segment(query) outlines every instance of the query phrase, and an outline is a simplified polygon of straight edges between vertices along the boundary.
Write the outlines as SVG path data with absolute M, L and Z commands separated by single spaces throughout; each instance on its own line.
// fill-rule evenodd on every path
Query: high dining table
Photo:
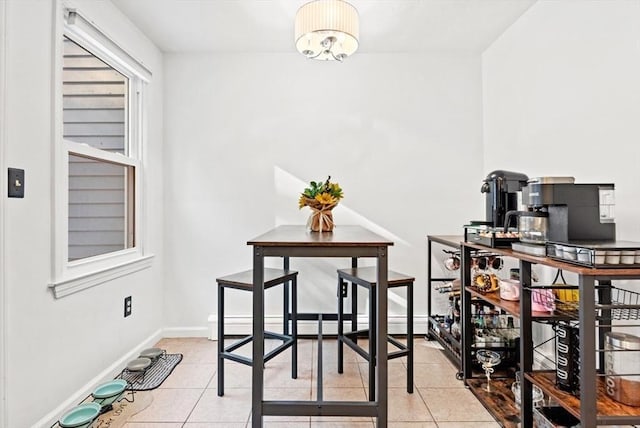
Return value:
M 332 232 L 310 232 L 306 226 L 282 225 L 246 242 L 253 247 L 253 307 L 252 428 L 262 427 L 263 416 L 333 416 L 376 417 L 378 428 L 386 428 L 388 416 L 387 381 L 387 303 L 388 247 L 394 243 L 360 226 L 336 226 Z M 376 396 L 374 401 L 324 401 L 322 391 L 322 314 L 318 315 L 319 343 L 317 399 L 304 401 L 264 400 L 264 257 L 284 257 L 288 266 L 288 257 L 319 257 L 376 258 L 377 262 L 377 270 L 376 305 L 377 309 L 376 370 Z

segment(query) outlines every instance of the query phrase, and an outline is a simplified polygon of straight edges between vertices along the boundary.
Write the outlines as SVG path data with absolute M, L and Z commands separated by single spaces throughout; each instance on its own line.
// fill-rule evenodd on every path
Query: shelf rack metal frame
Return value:
M 461 354 L 460 341 L 455 339 L 450 333 L 446 332 L 444 334 L 450 341 L 441 338 L 439 332 L 435 330 L 434 326 L 439 323 L 438 317 L 444 317 L 444 314 L 434 314 L 432 304 L 432 294 L 434 291 L 434 284 L 440 282 L 445 282 L 457 279 L 457 277 L 433 277 L 433 265 L 434 258 L 433 247 L 433 243 L 437 243 L 441 246 L 459 250 L 461 244 L 464 240 L 464 236 L 460 235 L 427 235 L 427 274 L 428 306 L 427 310 L 428 316 L 428 337 L 437 341 L 443 346 L 445 354 L 452 363 L 456 365 L 461 369 Z M 458 348 L 458 353 L 455 352 L 454 348 Z

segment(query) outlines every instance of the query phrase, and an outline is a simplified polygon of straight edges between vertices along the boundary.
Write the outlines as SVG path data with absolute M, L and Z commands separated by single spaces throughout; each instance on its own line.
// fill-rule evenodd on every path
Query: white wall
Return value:
M 583 183 L 613 182 L 616 186 L 616 218 L 618 238 L 640 241 L 640 229 L 637 224 L 640 190 L 640 85 L 640 1 L 546 1 L 536 3 L 483 54 L 483 97 L 485 170 L 508 166 L 512 170 L 521 171 L 532 177 L 548 175 L 568 175 Z
M 618 239 L 640 241 L 640 230 L 637 226 L 640 192 L 640 89 L 640 1 L 587 1 L 537 2 L 482 55 L 485 170 L 508 166 L 512 170 L 521 171 L 532 177 L 549 175 L 574 176 L 579 183 L 613 182 L 616 186 L 616 223 Z M 536 326 L 535 336 L 543 341 L 554 334 L 543 326 Z M 542 269 L 539 274 L 542 279 L 552 280 L 553 272 Z M 565 274 L 568 283 L 577 284 L 575 275 Z M 544 346 L 549 356 L 555 352 L 553 346 Z
M 6 76 L 6 144 L 4 165 L 26 170 L 25 199 L 8 199 L 4 200 L 5 243 L 4 273 L 7 304 L 6 324 L 7 338 L 7 413 L 5 417 L 6 427 L 48 426 L 59 417 L 61 403 L 75 404 L 87 394 L 83 388 L 117 361 L 156 333 L 161 325 L 163 245 L 162 188 L 162 55 L 109 2 L 75 1 L 78 8 L 110 36 L 153 70 L 154 76 L 149 88 L 149 144 L 146 154 L 145 194 L 149 215 L 148 224 L 148 251 L 156 255 L 152 268 L 55 300 L 47 287 L 52 278 L 52 222 L 50 214 L 55 180 L 53 176 L 52 93 L 53 60 L 52 55 L 54 2 L 38 0 L 10 0 L 4 3 L 6 10 L 7 63 Z M 133 296 L 133 316 L 123 319 L 123 297 Z M 47 414 L 55 419 L 48 421 Z
M 4 207 L 4 198 L 0 198 L 0 427 L 6 426 L 7 419 L 6 404 L 6 383 L 5 378 L 6 368 L 5 364 L 6 358 L 5 335 L 6 337 L 6 318 L 5 275 L 6 271 L 4 267 L 5 242 L 4 237 L 5 220 Z M 6 25 L 5 2 L 0 2 L 0 171 L 4 171 L 6 167 L 5 158 L 5 145 L 6 116 L 5 93 L 6 89 L 5 70 L 6 61 L 5 56 Z M 0 189 L 4 189 L 6 184 L 5 175 L 0 173 Z
M 426 315 L 426 234 L 461 234 L 463 223 L 480 217 L 484 207 L 479 184 L 486 174 L 482 165 L 481 132 L 481 76 L 479 55 L 356 54 L 343 64 L 312 61 L 292 53 L 275 55 L 233 55 L 165 54 L 165 90 L 166 144 L 165 229 L 167 260 L 172 260 L 166 272 L 167 321 L 170 326 L 193 328 L 206 326 L 207 316 L 216 312 L 216 277 L 251 267 L 252 257 L 246 241 L 279 224 L 304 224 L 309 211 L 297 209 L 298 195 L 310 180 L 324 180 L 329 173 L 343 188 L 346 196 L 333 213 L 337 226 L 363 223 L 396 241 L 389 254 L 390 268 L 416 276 L 415 309 L 418 321 Z M 336 266 L 350 266 L 349 260 L 292 260 L 292 268 L 300 270 L 300 312 L 335 311 Z M 250 295 L 228 298 L 227 313 L 232 316 L 251 317 Z M 390 303 L 390 316 L 404 313 L 404 302 L 401 296 Z M 267 306 L 267 315 L 277 316 L 280 312 L 277 298 Z

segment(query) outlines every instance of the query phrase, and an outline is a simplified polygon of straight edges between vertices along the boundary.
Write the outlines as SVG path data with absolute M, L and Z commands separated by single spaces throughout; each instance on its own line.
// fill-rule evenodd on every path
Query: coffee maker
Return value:
M 547 240 L 557 242 L 594 241 L 615 241 L 614 196 L 615 184 L 575 184 L 573 177 L 542 177 L 530 179 L 522 191 L 523 203 L 531 210 L 548 212 L 548 221 Z
M 481 189 L 481 193 L 486 193 L 486 199 L 485 203 L 486 211 L 486 224 L 492 227 L 503 227 L 505 220 L 505 215 L 507 211 L 518 209 L 518 194 L 527 183 L 528 178 L 525 174 L 514 172 L 501 170 L 497 170 L 490 173 L 484 180 Z

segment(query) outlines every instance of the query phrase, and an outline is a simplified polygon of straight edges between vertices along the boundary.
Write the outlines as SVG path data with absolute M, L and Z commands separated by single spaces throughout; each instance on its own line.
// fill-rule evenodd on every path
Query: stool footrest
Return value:
M 345 344 L 367 361 L 370 361 L 370 355 L 368 351 L 367 351 L 356 343 L 350 338 L 346 335 L 342 336 L 344 337 L 339 337 L 338 340 Z
M 368 338 L 369 336 L 369 330 L 367 329 L 363 329 L 359 330 L 353 331 L 343 333 L 344 336 L 355 336 L 359 338 Z
M 241 347 L 251 342 L 254 336 L 250 335 L 244 337 L 233 343 L 223 348 L 224 352 L 232 352 Z
M 287 349 L 291 346 L 292 346 L 294 342 L 294 338 L 288 337 L 290 338 L 286 339 L 283 343 L 266 354 L 265 355 L 264 360 L 265 364 L 267 362 Z
M 220 354 L 222 358 L 232 360 L 243 364 L 250 365 L 252 364 L 252 358 L 247 357 L 233 353 L 234 351 L 245 345 L 252 342 L 254 336 L 250 335 L 244 337 L 233 343 L 223 348 L 223 350 Z M 264 334 L 265 339 L 270 339 L 281 340 L 283 343 L 279 345 L 265 354 L 264 359 L 265 363 L 293 345 L 294 341 L 293 337 L 291 336 L 278 333 L 265 331 Z
M 400 350 L 408 350 L 408 346 L 405 344 L 400 342 L 393 337 L 392 336 L 388 336 L 387 339 L 389 343 L 390 343 Z
M 243 364 L 250 366 L 252 365 L 252 359 L 238 354 L 227 352 L 221 352 L 219 355 L 221 358 L 230 360 Z
M 401 350 L 397 351 L 389 352 L 388 355 L 387 359 L 389 360 L 406 356 L 410 353 L 409 352 L 408 350 Z
M 356 332 L 343 333 L 343 337 L 339 337 L 338 339 L 348 346 L 362 357 L 367 361 L 370 361 L 370 353 L 361 346 L 356 343 L 350 336 L 353 336 Z M 396 351 L 388 352 L 388 358 L 389 360 L 402 357 L 408 355 L 410 351 L 406 345 L 398 341 L 394 338 L 390 336 L 387 337 L 387 342 L 399 349 Z

